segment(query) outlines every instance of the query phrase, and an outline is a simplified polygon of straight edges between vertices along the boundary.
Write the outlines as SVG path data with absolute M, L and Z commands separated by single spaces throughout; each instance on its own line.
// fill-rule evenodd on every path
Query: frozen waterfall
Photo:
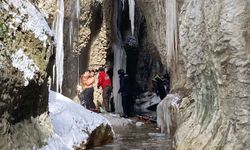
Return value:
M 63 38 L 63 34 L 64 16 L 64 0 L 59 0 L 57 1 L 57 5 L 56 16 L 53 25 L 53 30 L 55 33 L 56 51 L 56 87 L 56 91 L 61 93 L 62 91 L 63 73 L 63 69 L 64 55 Z
M 114 51 L 114 58 L 113 77 L 113 93 L 115 106 L 115 110 L 117 113 L 121 113 L 123 112 L 122 107 L 122 101 L 121 96 L 118 92 L 119 88 L 120 88 L 120 84 L 118 72 L 119 69 L 123 69 L 126 70 L 126 53 L 123 47 L 118 43 L 114 43 L 112 46 L 112 48 Z
M 120 85 L 119 79 L 118 72 L 119 69 L 123 69 L 126 70 L 126 53 L 123 46 L 122 45 L 122 40 L 121 33 L 119 29 L 120 21 L 119 17 L 120 17 L 122 9 L 120 3 L 121 5 L 122 1 L 114 1 L 113 22 L 114 33 L 117 33 L 115 34 L 114 35 L 114 41 L 112 45 L 112 48 L 114 52 L 114 57 L 113 76 L 113 93 L 115 108 L 115 112 L 117 113 L 121 113 L 123 112 L 122 105 L 121 96 L 118 92 Z

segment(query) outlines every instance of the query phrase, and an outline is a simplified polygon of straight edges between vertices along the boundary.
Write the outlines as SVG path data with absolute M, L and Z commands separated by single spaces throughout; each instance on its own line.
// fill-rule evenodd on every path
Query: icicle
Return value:
M 76 0 L 76 18 L 79 19 L 80 13 L 80 4 L 79 0 Z
M 124 10 L 125 2 L 125 0 L 121 0 L 122 2 L 122 10 Z
M 58 0 L 57 3 L 57 13 L 55 19 L 54 30 L 55 34 L 56 48 L 56 64 L 55 62 L 56 68 L 56 91 L 60 93 L 62 92 L 63 73 L 63 67 L 64 57 L 63 40 L 63 33 L 64 15 L 64 0 Z
M 52 73 L 53 71 L 52 76 L 53 74 L 52 80 L 53 86 L 55 83 L 55 63 L 52 68 Z
M 131 32 L 133 37 L 134 35 L 134 19 L 135 13 L 134 15 L 135 11 L 135 1 L 133 0 L 129 0 L 129 16 L 131 24 Z
M 52 80 L 50 75 L 48 78 L 47 85 L 48 83 L 48 91 L 51 90 L 52 81 L 50 80 Z
M 69 27 L 69 47 L 71 48 L 72 47 L 72 43 L 73 31 L 73 24 L 72 20 L 70 20 Z
M 176 61 L 177 57 L 177 46 L 178 42 L 177 35 L 177 7 L 176 0 L 167 0 L 165 1 L 166 3 L 166 37 L 167 55 L 167 59 L 168 67 L 170 67 L 172 63 L 170 62 L 175 61 Z

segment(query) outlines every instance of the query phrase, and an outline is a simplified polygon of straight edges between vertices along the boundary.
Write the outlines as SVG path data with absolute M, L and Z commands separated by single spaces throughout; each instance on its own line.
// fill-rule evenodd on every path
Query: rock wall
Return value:
M 241 1 L 224 0 L 222 1 L 214 1 L 210 2 L 204 1 L 197 2 L 197 1 L 184 2 L 180 15 L 180 48 L 186 59 L 184 60 L 187 67 L 187 78 L 191 81 L 192 89 L 192 96 L 196 101 L 196 107 L 187 125 L 181 125 L 177 133 L 178 143 L 179 148 L 181 149 L 187 146 L 194 150 L 198 147 L 206 149 L 215 149 L 219 148 L 226 149 L 246 149 L 250 148 L 249 142 L 250 138 L 248 132 L 250 128 L 249 121 L 249 101 L 250 87 L 249 62 L 250 52 L 249 41 L 250 21 L 249 16 L 250 8 L 250 4 L 247 0 Z M 190 126 L 192 121 L 192 126 L 184 137 L 182 131 Z
M 167 64 L 166 35 L 166 23 L 168 22 L 166 19 L 166 11 L 165 0 L 159 0 L 155 1 L 147 0 L 137 0 L 136 3 L 139 7 L 141 9 L 146 21 L 146 31 L 147 37 L 146 44 L 145 48 L 149 50 L 149 51 L 154 54 L 151 55 L 160 55 L 161 61 L 164 65 L 165 67 L 169 66 L 170 69 L 168 70 L 169 74 L 173 74 L 171 76 L 171 85 L 173 89 L 177 89 L 182 87 L 189 88 L 189 84 L 187 83 L 186 76 L 185 77 L 186 71 L 183 62 L 183 57 L 182 53 L 179 53 L 179 58 L 176 63 L 178 67 L 174 67 Z M 182 0 L 178 0 L 176 1 L 180 4 L 178 6 L 178 10 L 180 10 L 180 5 L 183 3 Z
M 191 89 L 192 93 L 190 98 L 184 98 L 182 106 L 186 106 L 181 109 L 177 115 L 179 119 L 178 129 L 175 136 L 177 149 L 249 149 L 249 145 L 250 137 L 248 133 L 250 127 L 249 124 L 249 92 L 250 88 L 249 63 L 250 51 L 249 42 L 250 21 L 249 19 L 250 3 L 246 0 L 219 0 L 207 1 L 203 0 L 199 1 L 195 0 L 183 0 L 178 2 L 178 26 L 179 40 L 177 68 L 171 67 L 172 91 L 176 90 L 180 87 Z M 159 32 L 164 32 L 163 28 L 167 25 L 164 20 L 165 9 L 164 2 L 160 0 L 156 2 L 138 0 L 137 3 L 142 9 L 145 16 L 148 27 L 148 31 L 151 36 L 153 43 L 160 52 L 162 60 L 167 58 L 165 54 L 166 50 L 163 39 L 167 36 Z M 194 101 L 195 103 L 190 105 L 188 101 Z
M 15 122 L 31 115 L 36 115 L 47 110 L 47 98 L 46 94 L 47 90 L 46 85 L 47 87 L 47 72 L 49 61 L 52 53 L 51 37 L 52 33 L 47 23 L 43 17 L 29 1 L 18 1 L 12 0 L 10 1 L 1 1 L 1 37 L 0 41 L 1 47 L 0 67 L 1 71 L 1 115 L 7 111 L 12 116 L 11 120 Z
M 32 3 L 26 0 L 7 0 L 9 1 L 2 0 L 0 3 L 0 85 L 0 136 L 1 140 L 0 145 L 0 149 L 17 149 L 24 146 L 31 147 L 42 144 L 44 139 L 49 135 L 43 136 L 46 131 L 41 128 L 40 127 L 41 120 L 50 120 L 46 117 L 42 117 L 46 119 L 39 119 L 39 115 L 43 114 L 47 117 L 48 99 L 47 75 L 50 70 L 49 66 L 53 63 L 51 62 L 52 54 L 52 39 L 51 41 L 52 32 L 43 16 Z M 38 116 L 36 119 L 30 119 L 32 118 Z

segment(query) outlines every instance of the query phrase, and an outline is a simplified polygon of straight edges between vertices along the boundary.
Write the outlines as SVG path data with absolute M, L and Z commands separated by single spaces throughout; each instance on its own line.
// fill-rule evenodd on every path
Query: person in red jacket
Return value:
M 103 93 L 102 92 L 103 99 L 103 103 L 106 111 L 109 112 L 110 112 L 110 108 L 109 106 L 111 93 L 112 91 L 111 81 L 109 75 L 105 72 L 103 67 L 100 67 L 99 69 L 98 84 L 98 88 L 101 87 L 102 87 Z

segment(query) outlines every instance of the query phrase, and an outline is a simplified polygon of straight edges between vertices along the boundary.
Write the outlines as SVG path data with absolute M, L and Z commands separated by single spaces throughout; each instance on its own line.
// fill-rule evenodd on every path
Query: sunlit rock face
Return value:
M 46 80 L 48 66 L 52 51 L 51 39 L 52 33 L 42 14 L 28 1 L 14 0 L 0 1 L 0 42 L 0 85 L 0 118 L 2 119 L 4 113 L 9 115 L 4 115 L 7 120 L 13 123 L 20 121 L 23 119 L 38 115 L 46 111 L 47 107 L 47 78 Z
M 178 1 L 178 33 L 179 39 L 178 44 L 178 59 L 176 68 L 171 67 L 172 86 L 172 90 L 176 89 L 181 86 L 192 90 L 190 100 L 184 101 L 194 101 L 194 105 L 185 105 L 185 109 L 180 111 L 178 118 L 180 118 L 176 135 L 177 149 L 249 149 L 250 136 L 248 131 L 250 130 L 249 119 L 249 105 L 250 87 L 249 62 L 250 58 L 249 47 L 249 37 L 250 26 L 249 21 L 250 3 L 246 0 L 223 0 L 207 1 L 203 0 L 199 1 L 191 0 Z M 159 33 L 152 33 L 155 32 L 164 31 L 159 26 L 158 30 L 154 30 L 158 24 L 164 25 L 165 13 L 165 2 L 160 0 L 156 2 L 144 1 L 138 1 L 139 5 L 143 10 L 148 26 L 149 32 L 157 48 L 160 52 L 162 59 L 167 58 L 165 54 L 166 49 L 163 40 L 166 35 Z M 185 111 L 191 114 L 186 116 Z M 159 45 L 163 45 L 162 49 Z M 151 10 L 153 12 L 146 12 Z
M 64 38 L 65 58 L 64 73 L 63 94 L 67 96 L 72 98 L 76 96 L 76 87 L 79 81 L 79 77 L 82 73 L 88 69 L 97 69 L 101 66 L 105 64 L 110 64 L 110 62 L 107 63 L 108 52 L 110 52 L 111 36 L 111 30 L 112 8 L 112 0 L 107 0 L 103 1 L 97 0 L 79 0 L 80 4 L 80 12 L 79 23 L 79 27 L 75 26 L 76 31 L 78 32 L 78 37 L 76 34 L 73 44 L 70 44 L 69 34 L 72 9 L 72 1 L 65 1 L 65 17 L 64 32 L 66 36 Z M 101 101 L 101 91 L 95 87 L 95 100 Z
M 45 0 L 47 1 L 41 0 L 31 0 L 29 1 L 33 3 L 32 4 L 36 6 L 36 7 L 44 17 L 45 17 L 49 24 L 51 24 L 55 16 L 56 11 L 57 13 L 56 6 L 56 2 L 58 1 L 54 0 Z
M 0 149 L 28 149 L 41 146 L 46 142 L 45 139 L 51 134 L 50 120 L 47 113 L 48 103 L 48 98 L 47 75 L 49 71 L 49 64 L 51 64 L 52 46 L 51 40 L 52 32 L 43 16 L 36 8 L 33 4 L 25 0 L 2 0 L 0 3 L 0 85 L 0 140 L 1 138 Z

